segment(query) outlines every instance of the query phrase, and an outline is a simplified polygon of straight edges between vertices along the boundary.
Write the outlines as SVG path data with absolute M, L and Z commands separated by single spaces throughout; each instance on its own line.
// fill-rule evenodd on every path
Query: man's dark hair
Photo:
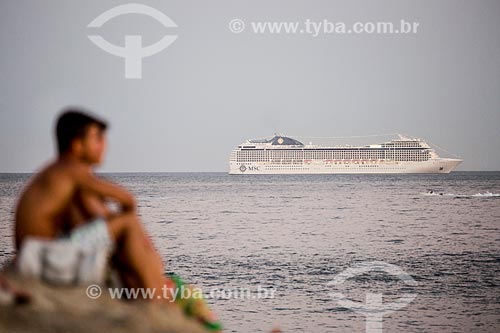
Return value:
M 56 135 L 59 154 L 66 152 L 71 146 L 72 141 L 75 139 L 84 137 L 89 126 L 96 125 L 104 132 L 108 126 L 106 122 L 79 109 L 66 109 L 59 115 L 56 126 Z

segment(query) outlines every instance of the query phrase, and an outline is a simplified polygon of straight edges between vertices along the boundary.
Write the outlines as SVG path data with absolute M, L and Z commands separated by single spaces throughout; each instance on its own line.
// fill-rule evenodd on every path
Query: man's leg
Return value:
M 127 213 L 111 218 L 108 222 L 108 229 L 112 238 L 116 241 L 117 245 L 118 255 L 121 259 L 122 263 L 126 264 L 135 277 L 142 288 L 150 288 L 155 289 L 154 299 L 163 298 L 162 289 L 165 283 L 164 270 L 162 260 L 147 236 L 137 216 L 132 213 Z
M 139 220 L 134 214 L 128 213 L 112 218 L 108 222 L 108 229 L 112 237 L 117 243 L 119 253 L 118 256 L 123 258 L 121 261 L 129 266 L 134 275 L 133 278 L 139 283 L 141 288 L 151 288 L 155 290 L 152 300 L 167 301 L 171 303 L 174 299 L 173 295 L 163 295 L 164 287 L 171 291 L 179 287 L 194 291 L 194 287 L 190 285 L 185 284 L 179 279 L 177 284 L 174 280 L 164 277 L 163 264 L 159 255 L 151 242 L 147 236 Z M 194 297 L 194 292 L 189 298 L 185 300 L 181 298 L 177 300 L 174 309 L 187 312 L 190 316 L 194 316 L 207 328 L 213 331 L 221 331 L 221 325 L 214 313 L 212 313 L 202 298 Z M 163 297 L 169 297 L 168 300 Z

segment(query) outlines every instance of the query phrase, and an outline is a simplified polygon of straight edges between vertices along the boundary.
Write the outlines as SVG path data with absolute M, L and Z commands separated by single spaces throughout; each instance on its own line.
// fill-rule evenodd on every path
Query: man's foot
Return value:
M 175 301 L 183 310 L 188 316 L 196 318 L 208 331 L 218 332 L 222 331 L 222 325 L 216 316 L 214 312 L 211 311 L 203 299 L 202 295 L 198 295 L 194 287 L 183 282 L 178 275 L 173 274 L 166 280 L 170 280 L 169 284 L 174 283 L 177 289 L 177 293 L 175 296 Z M 189 298 L 183 298 L 185 290 L 189 290 Z
M 198 299 L 192 298 L 187 301 L 187 305 L 185 309 L 186 313 L 190 316 L 194 317 L 206 328 L 211 331 L 217 332 L 222 330 L 222 325 L 218 319 L 214 312 L 211 311 L 203 299 Z

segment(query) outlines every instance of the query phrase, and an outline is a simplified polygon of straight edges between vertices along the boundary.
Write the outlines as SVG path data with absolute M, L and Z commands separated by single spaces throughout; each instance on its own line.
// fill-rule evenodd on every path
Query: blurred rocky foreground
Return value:
M 175 333 L 199 333 L 207 332 L 198 323 L 182 315 L 172 307 L 140 301 L 129 302 L 111 299 L 106 291 L 97 299 L 90 299 L 86 294 L 86 287 L 55 287 L 39 281 L 20 276 L 10 268 L 5 268 L 0 271 L 0 332 L 24 333 L 31 332 L 51 333 L 56 332 L 94 333 L 107 332 L 133 333 L 150 332 Z M 12 297 L 11 288 L 30 293 L 29 301 L 18 296 L 17 303 Z

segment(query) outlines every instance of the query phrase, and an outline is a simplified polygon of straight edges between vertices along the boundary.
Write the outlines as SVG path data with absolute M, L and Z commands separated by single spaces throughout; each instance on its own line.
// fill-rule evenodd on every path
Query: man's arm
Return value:
M 101 217 L 107 220 L 119 212 L 113 212 L 108 206 L 104 197 L 88 191 L 84 191 L 80 190 L 77 195 L 78 197 L 77 203 L 79 204 L 74 207 L 79 211 L 79 213 L 86 217 L 85 220 L 90 220 L 97 217 Z
M 77 184 L 79 188 L 83 191 L 88 191 L 96 195 L 101 196 L 105 198 L 110 198 L 115 200 L 122 206 L 122 210 L 125 212 L 133 211 L 135 208 L 135 200 L 132 194 L 128 191 L 122 187 L 112 183 L 108 181 L 103 180 L 97 177 L 93 174 L 89 172 L 81 172 L 77 179 Z

